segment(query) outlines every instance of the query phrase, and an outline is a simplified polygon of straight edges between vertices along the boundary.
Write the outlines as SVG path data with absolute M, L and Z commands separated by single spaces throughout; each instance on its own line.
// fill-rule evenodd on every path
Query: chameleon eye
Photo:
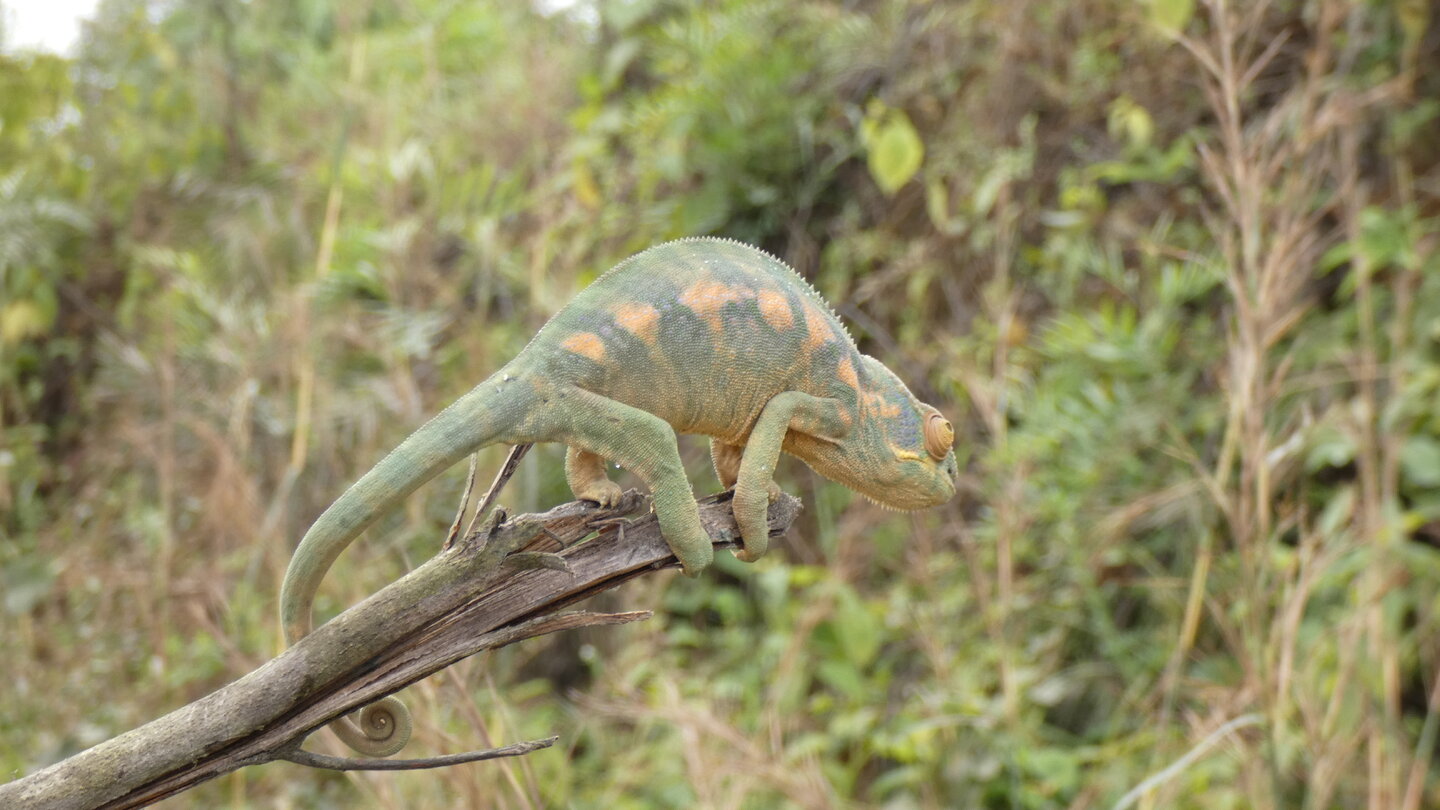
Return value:
M 926 450 L 933 459 L 937 461 L 943 460 L 952 447 L 954 439 L 954 432 L 951 423 L 938 413 L 931 413 L 926 420 L 924 428 L 924 437 Z

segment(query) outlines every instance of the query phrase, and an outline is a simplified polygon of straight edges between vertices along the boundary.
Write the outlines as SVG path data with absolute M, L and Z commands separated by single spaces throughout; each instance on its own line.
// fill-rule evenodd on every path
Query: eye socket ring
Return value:
M 924 437 L 926 450 L 935 461 L 942 461 L 953 445 L 954 439 L 954 431 L 950 422 L 938 413 L 931 413 L 926 419 L 924 427 Z

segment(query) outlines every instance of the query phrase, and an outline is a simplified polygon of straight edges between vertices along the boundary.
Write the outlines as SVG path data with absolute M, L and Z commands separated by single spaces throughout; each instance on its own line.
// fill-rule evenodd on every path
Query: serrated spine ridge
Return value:
M 714 242 L 725 243 L 750 249 L 759 253 L 785 268 L 799 281 L 801 286 L 840 326 L 847 339 L 854 345 L 854 338 L 847 326 L 832 306 L 819 292 L 814 285 L 786 261 L 764 249 L 746 242 L 731 237 L 707 235 L 682 237 L 654 246 L 662 248 L 665 244 L 695 242 Z

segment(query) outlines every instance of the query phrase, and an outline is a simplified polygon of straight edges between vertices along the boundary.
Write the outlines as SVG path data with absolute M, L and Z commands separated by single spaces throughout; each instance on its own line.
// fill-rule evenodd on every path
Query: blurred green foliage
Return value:
M 513 355 L 553 310 L 618 259 L 663 239 L 711 232 L 747 240 L 787 258 L 835 303 L 862 343 L 956 421 L 967 470 L 955 504 L 909 517 L 882 512 L 793 464 L 780 475 L 809 507 L 787 543 L 753 567 L 726 558 L 701 582 L 648 577 L 612 599 L 660 610 L 652 623 L 505 649 L 411 688 L 419 751 L 452 751 L 560 732 L 565 750 L 433 773 L 338 776 L 282 765 L 246 770 L 172 800 L 174 806 L 384 807 L 1413 808 L 1439 806 L 1440 402 L 1440 36 L 1426 2 L 1286 1 L 596 0 L 566 7 L 499 0 L 104 0 L 74 57 L 0 52 L 0 580 L 6 689 L 0 692 L 0 774 L 17 776 L 145 721 L 250 670 L 278 650 L 274 596 L 295 539 L 344 486 L 434 411 Z M 432 553 L 461 485 L 452 475 L 431 486 L 342 560 L 319 602 L 334 613 Z M 505 496 L 511 508 L 533 509 L 567 499 L 555 447 L 532 456 Z M 683 447 L 698 491 L 716 487 L 698 442 Z

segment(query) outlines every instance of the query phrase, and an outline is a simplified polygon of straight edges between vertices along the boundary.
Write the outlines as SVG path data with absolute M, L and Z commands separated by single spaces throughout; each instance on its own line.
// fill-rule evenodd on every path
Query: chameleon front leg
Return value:
M 680 562 L 686 576 L 696 576 L 714 560 L 711 539 L 701 526 L 698 508 L 680 458 L 675 432 L 665 421 L 650 413 L 582 389 L 566 392 L 565 419 L 558 438 L 577 450 L 576 456 L 589 455 L 610 460 L 637 474 L 651 491 L 653 505 L 663 537 Z
M 621 501 L 622 491 L 619 485 L 609 479 L 604 466 L 606 460 L 598 455 L 571 445 L 567 450 L 565 462 L 565 471 L 567 482 L 576 498 L 594 501 L 604 508 L 613 507 Z
M 773 495 L 773 475 L 786 433 L 792 431 L 831 441 L 842 439 L 848 431 L 841 403 L 833 399 L 822 399 L 793 390 L 773 397 L 763 409 L 744 447 L 736 477 L 732 509 L 741 532 L 743 547 L 735 556 L 746 563 L 758 560 L 768 549 L 767 509 Z

